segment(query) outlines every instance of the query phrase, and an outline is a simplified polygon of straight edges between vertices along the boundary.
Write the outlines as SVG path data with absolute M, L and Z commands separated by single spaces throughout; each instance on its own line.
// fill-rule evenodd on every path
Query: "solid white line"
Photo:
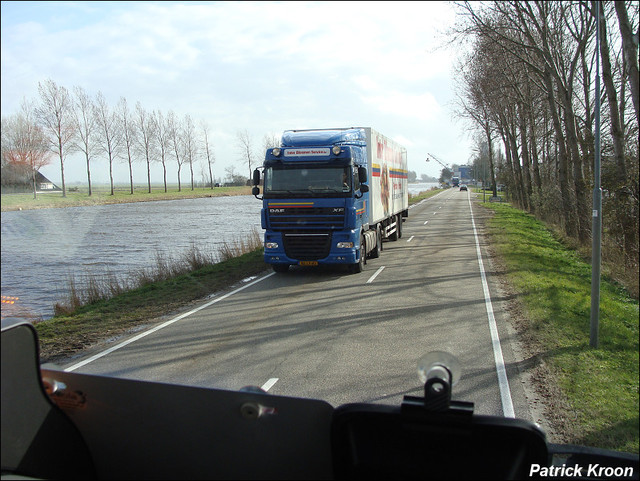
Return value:
M 471 220 L 475 238 L 477 255 L 481 276 L 486 308 L 492 341 L 495 362 L 503 409 L 503 413 L 505 417 L 515 418 L 515 415 L 505 366 L 497 327 L 495 319 L 487 281 L 482 259 L 478 236 L 474 220 L 471 199 L 468 194 L 469 205 L 471 213 Z
M 369 279 L 366 283 L 370 283 L 384 270 L 385 266 L 381 266 Z
M 278 378 L 270 378 L 261 388 L 265 391 L 269 391 L 269 389 L 280 379 Z
M 66 372 L 70 372 L 75 370 L 125 346 L 147 336 L 148 335 L 166 327 L 205 308 L 231 296 L 275 274 L 275 271 L 265 276 L 220 297 L 206 303 L 188 312 L 182 314 L 151 329 L 117 345 L 93 356 L 64 370 Z

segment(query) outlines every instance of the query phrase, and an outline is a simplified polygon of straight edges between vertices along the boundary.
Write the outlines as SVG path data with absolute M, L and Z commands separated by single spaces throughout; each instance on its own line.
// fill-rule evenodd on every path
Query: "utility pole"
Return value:
M 590 342 L 590 346 L 596 349 L 599 345 L 599 324 L 600 290 L 601 250 L 602 208 L 602 195 L 600 171 L 601 150 L 600 139 L 600 61 L 600 1 L 594 1 L 596 17 L 596 58 L 595 135 L 594 183 L 593 192 L 592 227 L 592 266 L 591 299 Z

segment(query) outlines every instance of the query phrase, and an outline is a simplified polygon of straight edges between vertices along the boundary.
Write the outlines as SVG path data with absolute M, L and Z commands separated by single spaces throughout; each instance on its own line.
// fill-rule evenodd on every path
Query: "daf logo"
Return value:
M 340 213 L 344 212 L 344 208 L 333 208 L 333 213 Z
M 284 213 L 285 211 L 285 209 L 283 208 L 271 208 L 270 211 L 270 213 L 274 213 L 275 214 L 280 213 Z

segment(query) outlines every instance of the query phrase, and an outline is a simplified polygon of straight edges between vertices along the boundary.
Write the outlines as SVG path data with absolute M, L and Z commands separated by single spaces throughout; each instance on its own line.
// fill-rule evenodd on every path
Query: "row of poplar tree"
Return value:
M 457 4 L 460 21 L 452 33 L 457 41 L 466 42 L 467 52 L 457 68 L 457 115 L 470 122 L 476 132 L 477 162 L 485 165 L 495 194 L 496 183 L 504 184 L 513 202 L 545 221 L 559 226 L 566 236 L 586 246 L 591 239 L 596 127 L 596 96 L 601 99 L 601 174 L 604 247 L 638 277 L 638 139 L 640 123 L 638 65 L 638 2 L 614 1 L 501 1 L 497 2 L 461 2 Z M 596 91 L 596 74 L 600 72 L 601 90 Z M 599 43 L 595 32 L 599 23 Z

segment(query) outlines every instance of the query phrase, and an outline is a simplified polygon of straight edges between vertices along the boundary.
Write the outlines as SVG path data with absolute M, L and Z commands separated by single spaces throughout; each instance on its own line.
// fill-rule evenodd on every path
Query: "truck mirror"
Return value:
M 362 183 L 366 183 L 368 179 L 367 178 L 367 171 L 365 167 L 358 167 L 358 171 L 359 181 Z
M 255 169 L 253 173 L 253 184 L 254 186 L 258 186 L 260 183 L 260 171 L 257 169 Z
M 369 189 L 368 185 L 364 184 L 363 184 L 361 185 L 360 186 L 360 191 L 363 193 L 365 193 L 369 191 Z
M 256 196 L 259 195 L 260 191 L 259 187 L 255 186 L 252 189 L 252 195 Z

